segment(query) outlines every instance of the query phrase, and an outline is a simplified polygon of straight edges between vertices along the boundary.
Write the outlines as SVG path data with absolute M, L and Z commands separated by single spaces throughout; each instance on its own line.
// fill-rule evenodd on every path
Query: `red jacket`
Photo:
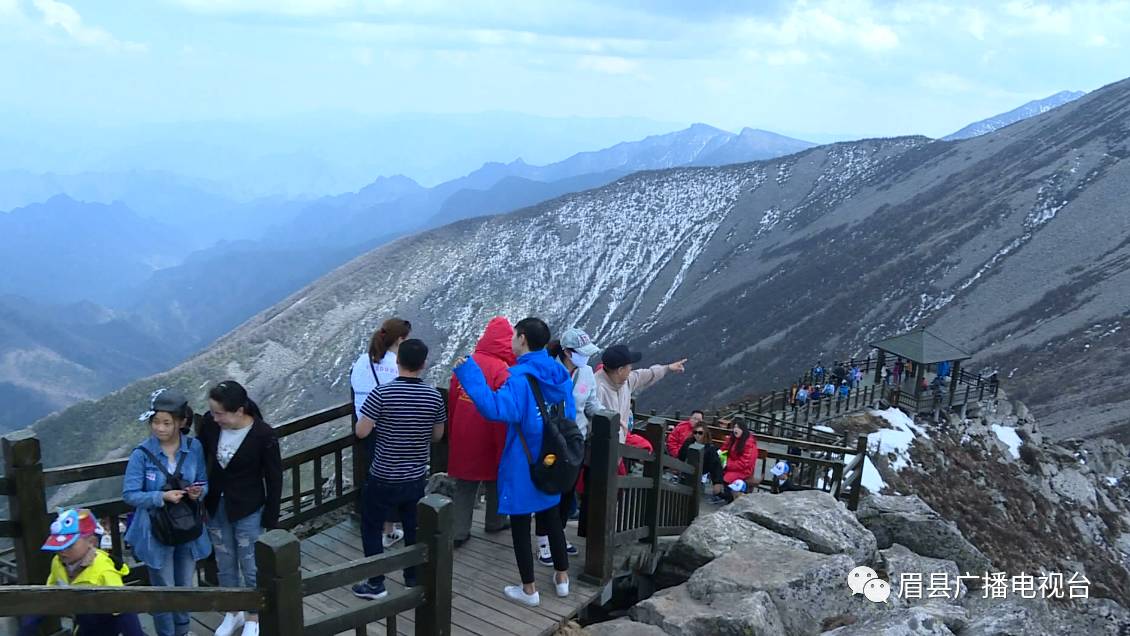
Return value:
M 678 423 L 677 425 L 668 436 L 666 440 L 667 451 L 670 456 L 677 458 L 685 440 L 691 436 L 693 432 L 693 426 L 689 420 L 685 420 Z
M 748 437 L 740 456 L 733 451 L 735 440 L 732 434 L 728 437 L 721 450 L 729 452 L 724 470 L 723 481 L 728 484 L 739 479 L 748 480 L 753 473 L 758 455 L 758 449 L 756 437 L 751 433 L 744 433 Z
M 449 445 L 448 474 L 456 478 L 471 481 L 497 481 L 499 462 L 504 448 L 507 432 L 506 424 L 485 420 L 481 415 L 454 375 L 450 382 L 448 417 L 449 425 Z M 506 317 L 495 317 L 489 322 L 472 355 L 492 389 L 498 389 L 509 378 L 509 367 L 516 363 L 511 347 L 513 329 Z

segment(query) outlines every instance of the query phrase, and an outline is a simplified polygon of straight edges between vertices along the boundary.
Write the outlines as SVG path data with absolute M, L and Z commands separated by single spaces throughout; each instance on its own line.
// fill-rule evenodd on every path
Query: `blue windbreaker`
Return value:
M 509 515 L 537 513 L 560 503 L 560 495 L 541 492 L 533 484 L 529 471 L 530 462 L 517 435 L 519 426 L 535 462 L 540 454 L 543 422 L 527 376 L 532 376 L 539 381 L 546 404 L 565 402 L 565 417 L 575 419 L 575 406 L 572 393 L 572 382 L 564 366 L 551 358 L 543 349 L 523 355 L 510 370 L 510 377 L 498 390 L 492 391 L 474 360 L 470 358 L 454 372 L 463 388 L 485 420 L 507 423 L 508 431 L 498 471 L 499 513 Z

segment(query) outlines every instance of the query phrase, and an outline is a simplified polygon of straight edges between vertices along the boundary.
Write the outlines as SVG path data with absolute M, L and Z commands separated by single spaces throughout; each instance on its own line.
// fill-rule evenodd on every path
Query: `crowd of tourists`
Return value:
M 350 370 L 358 437 L 368 452 L 368 472 L 361 490 L 361 532 L 364 555 L 376 555 L 398 543 L 415 544 L 417 505 L 426 493 L 432 442 L 448 437 L 448 475 L 454 479 L 454 544 L 459 548 L 471 539 L 471 519 L 481 491 L 486 491 L 485 532 L 511 532 L 519 580 L 501 591 L 506 598 L 529 607 L 540 605 L 534 564 L 553 567 L 554 594 L 569 596 L 569 557 L 578 553 L 564 533 L 570 518 L 578 518 L 582 537 L 586 523 L 585 466 L 593 414 L 604 409 L 619 414 L 619 442 L 652 451 L 650 441 L 633 431 L 633 396 L 685 367 L 686 360 L 639 367 L 643 355 L 619 343 L 601 349 L 582 329 L 568 329 L 555 339 L 545 321 L 531 316 L 513 325 L 502 316 L 489 320 L 472 353 L 455 361 L 446 402 L 439 390 L 421 379 L 428 365 L 429 347 L 411 335 L 411 322 L 397 317 L 384 321 Z M 260 534 L 279 525 L 283 467 L 277 436 L 243 386 L 230 379 L 208 389 L 208 412 L 195 418 L 186 396 L 170 388 L 155 392 L 141 417 L 150 435 L 130 453 L 123 484 L 123 499 L 133 510 L 124 538 L 136 561 L 146 566 L 151 585 L 192 587 L 198 562 L 214 554 L 219 586 L 256 587 L 255 543 Z M 703 445 L 704 483 L 717 502 L 728 501 L 756 486 L 757 439 L 741 418 L 735 418 L 722 445 L 713 444 L 699 410 L 672 429 L 662 450 L 684 461 L 695 442 Z M 88 510 L 61 511 L 42 549 L 54 552 L 50 585 L 121 585 L 129 569 L 99 548 L 103 528 Z M 142 634 L 137 615 L 109 614 L 77 617 L 80 634 Z M 258 636 L 258 617 L 251 612 L 227 613 L 214 633 L 220 636 Z M 189 630 L 189 613 L 167 612 L 152 615 L 158 636 L 185 636 Z M 383 575 L 354 584 L 352 593 L 366 600 L 387 596 Z M 25 617 L 20 634 L 35 634 L 40 618 Z M 418 584 L 414 567 L 404 570 L 405 586 Z M 782 462 L 771 473 L 784 484 L 788 467 Z
M 133 509 L 124 538 L 137 562 L 146 565 L 152 586 L 192 587 L 198 562 L 214 554 L 220 587 L 256 587 L 255 542 L 261 533 L 278 525 L 282 485 L 282 462 L 277 436 L 243 386 L 229 379 L 208 390 L 208 411 L 197 420 L 184 395 L 169 388 L 152 393 L 147 411 L 138 418 L 148 426 L 149 435 L 130 453 L 123 482 L 123 501 Z M 100 546 L 106 534 L 102 525 L 86 508 L 60 511 L 42 548 L 54 553 L 47 585 L 74 586 L 121 586 L 130 568 L 113 560 Z M 75 633 L 85 636 L 119 635 L 138 636 L 144 633 L 135 613 L 81 615 L 75 617 Z M 258 617 L 251 613 L 228 613 L 214 633 L 220 636 L 258 636 Z M 184 636 L 189 633 L 189 613 L 164 612 L 152 614 L 154 629 L 159 636 Z M 36 635 L 43 617 L 29 616 L 21 619 L 20 636 Z

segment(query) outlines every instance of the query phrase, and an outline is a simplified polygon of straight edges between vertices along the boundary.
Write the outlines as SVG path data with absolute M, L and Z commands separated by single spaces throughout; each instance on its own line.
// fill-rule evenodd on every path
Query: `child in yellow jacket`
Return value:
M 129 573 L 128 567 L 123 565 L 119 568 L 108 554 L 98 548 L 98 524 L 88 509 L 69 509 L 61 512 L 51 526 L 50 534 L 43 546 L 42 550 L 55 552 L 46 584 L 50 586 L 123 586 L 122 577 Z M 75 616 L 73 633 L 77 636 L 144 636 L 137 615 L 132 613 L 116 614 L 85 614 Z M 20 636 L 34 636 L 43 617 L 25 617 L 21 622 Z

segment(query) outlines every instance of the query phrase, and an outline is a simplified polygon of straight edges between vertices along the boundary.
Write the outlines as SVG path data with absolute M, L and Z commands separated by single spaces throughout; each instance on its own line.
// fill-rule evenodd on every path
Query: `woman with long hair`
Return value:
M 276 528 L 279 519 L 282 483 L 282 465 L 278 439 L 274 429 L 264 421 L 260 408 L 237 381 L 227 380 L 216 385 L 208 393 L 210 411 L 203 418 L 200 436 L 208 469 L 208 490 L 204 500 L 209 517 L 208 530 L 216 556 L 219 584 L 223 587 L 257 587 L 254 545 L 262 531 Z M 227 613 L 215 636 L 233 636 L 241 626 L 243 636 L 259 636 L 258 615 Z
M 385 320 L 382 324 L 371 336 L 367 350 L 362 352 L 352 367 L 350 378 L 355 410 L 356 420 L 361 419 L 361 408 L 369 394 L 378 386 L 390 383 L 400 374 L 397 365 L 397 355 L 400 344 L 410 336 L 412 328 L 410 321 L 395 317 Z M 403 530 L 396 527 L 396 519 L 386 521 L 382 541 L 383 547 L 387 549 L 404 538 Z M 355 457 L 353 461 L 359 461 L 366 464 L 371 460 L 376 437 L 371 435 L 364 439 L 366 453 L 365 457 Z
M 723 480 L 727 487 L 723 491 L 723 495 L 728 499 L 732 499 L 735 483 L 741 481 L 736 491 L 741 492 L 748 490 L 758 456 L 758 447 L 756 438 L 749 429 L 744 417 L 735 417 L 731 433 L 723 445 L 722 451 L 727 457 L 723 473 Z

